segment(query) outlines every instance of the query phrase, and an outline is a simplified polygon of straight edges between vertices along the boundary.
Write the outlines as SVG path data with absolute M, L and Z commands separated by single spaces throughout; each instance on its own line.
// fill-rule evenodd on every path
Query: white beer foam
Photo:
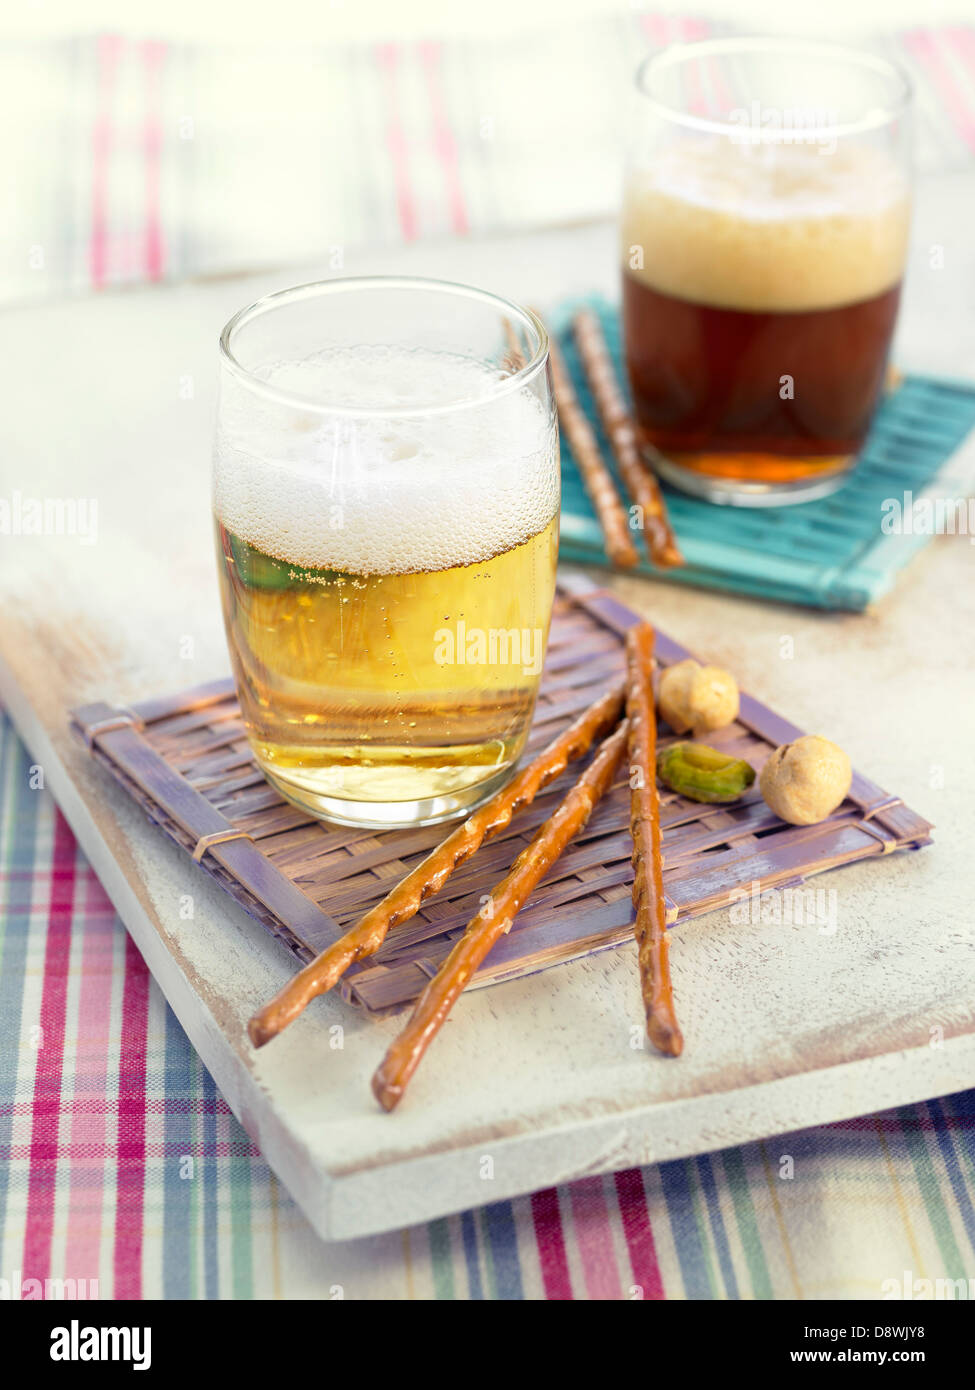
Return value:
M 224 377 L 214 471 L 214 508 L 227 529 L 264 551 L 301 568 L 327 568 L 365 575 L 439 570 L 483 561 L 529 539 L 549 523 L 558 505 L 559 475 L 556 431 L 546 407 L 526 388 L 514 388 L 494 398 L 501 373 L 472 360 L 418 349 L 361 347 L 330 349 L 305 360 L 278 363 L 260 373 L 270 385 L 321 404 L 352 409 L 406 409 L 471 402 L 470 407 L 400 419 L 331 415 L 274 402 Z
M 634 170 L 629 177 L 622 216 L 623 264 L 630 274 L 662 293 L 712 306 L 759 311 L 793 311 L 837 307 L 871 298 L 893 287 L 901 278 L 907 249 L 910 209 L 906 179 L 891 157 L 877 149 L 842 145 L 830 152 L 811 145 L 744 145 L 719 138 L 680 143 L 662 149 L 649 167 Z M 642 248 L 642 267 L 633 264 L 635 246 Z

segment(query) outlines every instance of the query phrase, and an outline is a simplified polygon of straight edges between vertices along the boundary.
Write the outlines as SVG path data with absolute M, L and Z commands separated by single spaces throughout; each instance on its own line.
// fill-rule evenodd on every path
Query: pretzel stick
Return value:
M 681 1055 L 683 1040 L 674 1009 L 668 959 L 658 794 L 656 783 L 656 723 L 651 675 L 655 632 L 649 624 L 642 623 L 626 632 L 627 704 L 631 785 L 631 832 L 633 840 L 632 860 L 635 874 L 632 893 L 636 915 L 635 932 L 648 1038 L 661 1053 L 673 1056 Z
M 373 1093 L 387 1112 L 396 1106 L 426 1050 L 468 982 L 500 937 L 507 932 L 524 902 L 573 837 L 585 826 L 597 801 L 609 787 L 627 744 L 628 724 L 624 719 L 613 734 L 603 741 L 596 756 L 551 817 L 542 826 L 468 926 L 418 1000 L 407 1025 L 390 1046 L 372 1080 Z
M 329 990 L 352 964 L 376 953 L 391 928 L 413 917 L 424 899 L 441 888 L 456 867 L 474 854 L 483 841 L 507 826 L 515 813 L 532 802 L 537 793 L 563 772 L 568 762 L 583 756 L 595 738 L 616 724 L 622 712 L 623 686 L 608 691 L 541 751 L 538 756 L 474 813 L 416 867 L 386 897 L 363 916 L 360 921 L 298 973 L 249 1022 L 248 1031 L 254 1047 L 263 1046 L 292 1022 L 316 996 Z
M 505 364 L 515 371 L 521 370 L 525 365 L 525 358 L 520 341 L 510 319 L 505 316 L 502 320 L 503 329 L 507 351 L 507 360 Z
M 614 480 L 603 459 L 596 436 L 579 402 L 568 370 L 554 337 L 550 336 L 549 354 L 559 419 L 587 493 L 602 528 L 607 555 L 612 562 L 622 567 L 632 567 L 638 563 L 639 556 L 632 540 L 625 510 L 618 494 Z
M 591 310 L 581 310 L 573 319 L 574 333 L 585 372 L 603 426 L 610 440 L 623 481 L 632 499 L 642 510 L 645 542 L 652 562 L 663 569 L 685 564 L 673 532 L 658 483 L 640 456 L 635 430 L 619 386 L 598 318 Z

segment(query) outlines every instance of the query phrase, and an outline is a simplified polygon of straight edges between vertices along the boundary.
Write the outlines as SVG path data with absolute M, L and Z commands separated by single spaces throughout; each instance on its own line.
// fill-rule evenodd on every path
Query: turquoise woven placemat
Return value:
M 883 402 L 860 460 L 844 487 L 824 500 L 778 508 L 746 509 L 712 505 L 665 487 L 669 513 L 688 566 L 667 572 L 667 581 L 748 594 L 822 608 L 861 611 L 891 587 L 900 571 L 929 536 L 882 533 L 883 500 L 922 494 L 975 425 L 975 386 L 927 377 L 910 376 Z M 560 555 L 565 560 L 606 566 L 601 533 L 568 446 L 563 437 L 563 502 Z M 598 431 L 605 458 L 612 462 L 611 451 L 598 423 L 569 327 L 571 316 L 584 304 L 598 312 L 622 382 L 618 310 L 600 299 L 587 299 L 563 303 L 549 321 L 559 338 L 581 402 Z M 632 572 L 664 577 L 648 564 Z

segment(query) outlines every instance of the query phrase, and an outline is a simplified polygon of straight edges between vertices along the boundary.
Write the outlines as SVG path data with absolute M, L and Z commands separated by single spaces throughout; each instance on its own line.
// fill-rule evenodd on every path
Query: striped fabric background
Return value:
M 702 20 L 635 13 L 631 8 L 612 18 L 526 37 L 319 47 L 207 48 L 128 40 L 112 35 L 43 44 L 0 44 L 0 168 L 7 174 L 6 233 L 0 246 L 0 301 L 128 282 L 238 270 L 321 258 L 324 273 L 341 272 L 354 247 L 476 232 L 495 232 L 612 214 L 618 198 L 624 94 L 640 56 L 651 49 L 725 30 Z M 873 50 L 899 60 L 910 70 L 917 88 L 918 164 L 923 173 L 967 167 L 975 150 L 975 28 L 925 29 L 867 40 Z
M 581 1182 L 482 1208 L 410 1230 L 328 1247 L 318 1240 L 229 1111 L 152 980 L 8 721 L 0 722 L 0 1297 L 65 1292 L 108 1298 L 875 1298 L 915 1280 L 967 1280 L 975 1297 L 975 1092 L 719 1153 Z M 335 273 L 355 245 L 499 230 L 611 213 L 616 199 L 619 138 L 614 97 L 647 47 L 706 34 L 711 25 L 623 11 L 618 19 L 525 39 L 293 50 L 184 47 L 110 37 L 0 46 L 0 166 L 7 176 L 6 235 L 0 248 L 0 301 L 318 258 Z M 918 84 L 921 169 L 966 168 L 975 150 L 975 30 L 918 31 L 873 44 L 908 63 Z
M 37 1296 L 46 1280 L 75 1280 L 74 1292 L 108 1298 L 433 1298 L 438 1299 L 881 1298 L 887 1281 L 960 1279 L 975 1297 L 975 1091 L 713 1154 L 581 1181 L 510 1202 L 487 1203 L 482 1209 L 379 1237 L 327 1246 L 319 1241 L 230 1112 L 153 981 L 51 799 L 8 721 L 0 718 L 0 881 L 3 891 L 0 997 L 0 1278 L 24 1296 Z

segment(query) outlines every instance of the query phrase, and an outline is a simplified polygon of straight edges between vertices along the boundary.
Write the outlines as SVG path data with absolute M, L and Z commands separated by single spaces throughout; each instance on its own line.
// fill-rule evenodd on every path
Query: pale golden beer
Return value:
M 236 379 L 224 384 L 214 470 L 214 511 L 226 631 L 244 719 L 255 756 L 265 774 L 286 796 L 315 814 L 347 824 L 382 826 L 429 823 L 467 812 L 506 780 L 524 748 L 540 679 L 554 588 L 558 533 L 558 453 L 541 329 L 509 305 L 509 322 L 525 323 L 525 360 L 535 359 L 534 384 L 509 360 L 493 298 L 477 296 L 498 328 L 496 362 L 484 346 L 477 356 L 412 344 L 355 341 L 264 364 L 256 394 Z M 444 295 L 447 289 L 400 281 L 400 313 L 413 295 Z M 390 291 L 378 290 L 359 289 L 359 299 Z
M 353 802 L 394 803 L 426 801 L 474 787 L 513 763 L 522 752 L 535 699 L 551 604 L 557 546 L 556 518 L 530 539 L 482 562 L 439 571 L 363 575 L 331 569 L 297 569 L 218 526 L 226 620 L 244 713 L 264 769 L 289 790 Z

